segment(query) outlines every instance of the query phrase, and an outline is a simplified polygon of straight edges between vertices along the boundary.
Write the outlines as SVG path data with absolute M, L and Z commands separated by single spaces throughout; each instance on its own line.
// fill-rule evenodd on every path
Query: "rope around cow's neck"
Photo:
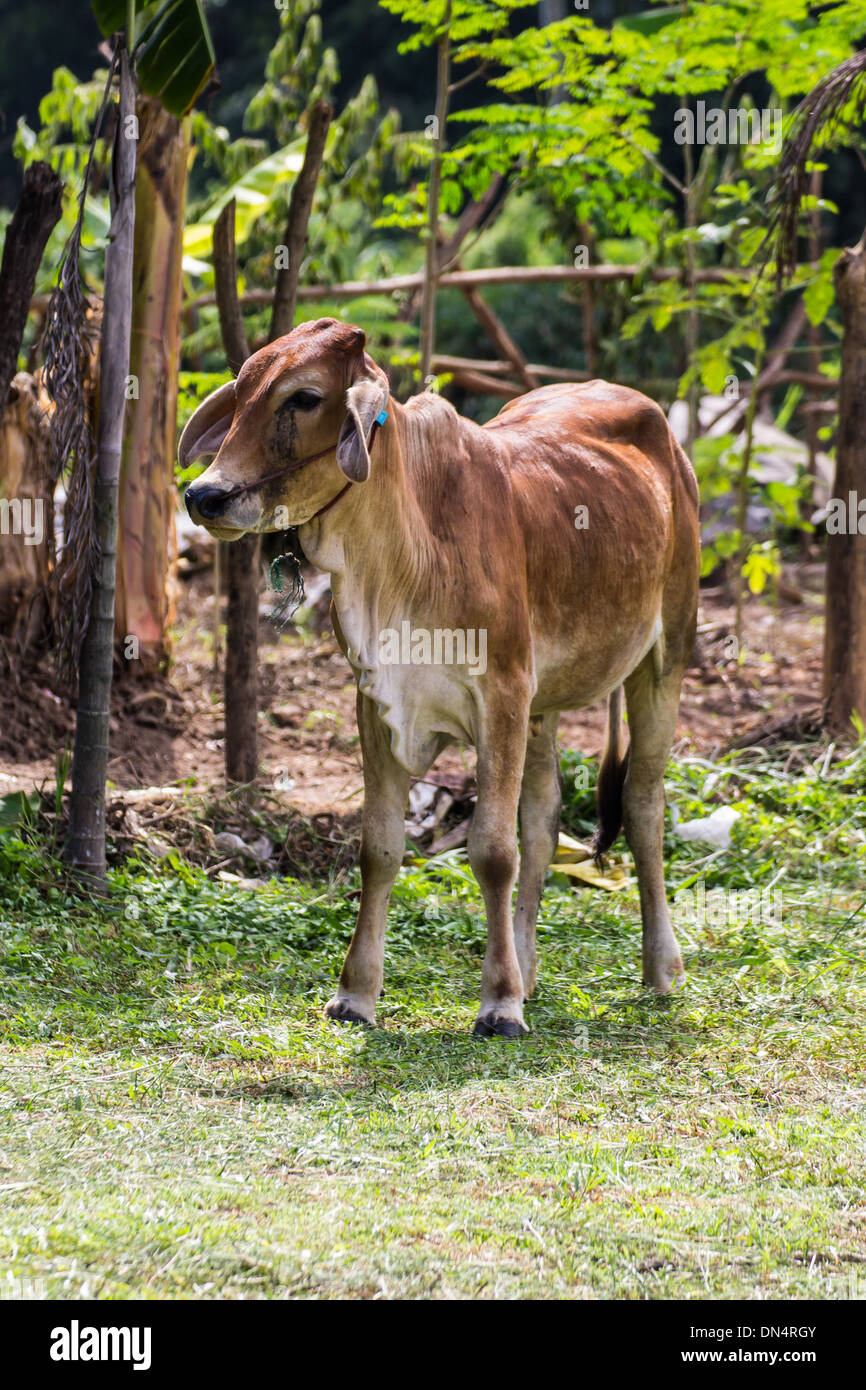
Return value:
M 280 631 L 286 626 L 303 602 L 305 593 L 299 560 L 296 551 L 292 549 L 276 557 L 271 563 L 269 570 L 269 583 L 272 590 L 281 596 L 269 615 L 269 619 Z M 229 496 L 244 492 L 322 458 L 336 449 L 336 445 L 321 453 L 291 464 L 286 468 L 255 483 L 232 491 Z M 352 484 L 350 479 L 333 498 L 309 518 L 307 523 L 324 515 L 344 496 Z M 374 420 L 369 439 L 368 449 L 372 449 L 377 433 L 388 417 L 387 411 L 382 410 Z M 283 595 L 283 578 L 281 567 L 284 561 L 291 566 L 291 583 L 288 591 Z M 286 532 L 293 546 L 298 545 L 298 527 L 290 527 Z

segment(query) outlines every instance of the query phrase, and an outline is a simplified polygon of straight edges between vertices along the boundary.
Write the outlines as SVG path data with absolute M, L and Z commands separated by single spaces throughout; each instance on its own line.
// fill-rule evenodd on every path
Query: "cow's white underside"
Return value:
M 365 603 L 358 589 L 332 575 L 334 597 L 341 629 L 348 645 L 347 655 L 361 692 L 375 702 L 379 715 L 391 734 L 391 746 L 395 759 L 413 776 L 424 776 L 443 747 L 454 742 L 477 746 L 483 712 L 486 681 L 491 673 L 472 675 L 466 666 L 383 664 L 380 658 L 380 633 L 387 628 L 398 628 L 404 615 L 381 615 L 376 604 Z M 648 628 L 631 634 L 621 643 L 622 658 L 599 687 L 582 685 L 576 676 L 573 692 L 550 707 L 543 698 L 543 668 L 550 657 L 558 664 L 555 653 L 535 653 L 540 669 L 534 673 L 537 696 L 532 708 L 532 714 L 548 713 L 552 709 L 578 709 L 602 700 L 628 676 L 655 646 L 661 663 L 661 619 L 658 613 Z

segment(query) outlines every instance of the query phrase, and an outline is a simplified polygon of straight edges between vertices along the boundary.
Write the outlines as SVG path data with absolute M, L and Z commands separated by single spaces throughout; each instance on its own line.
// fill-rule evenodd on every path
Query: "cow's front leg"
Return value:
M 404 818 L 409 788 L 409 774 L 397 763 L 391 752 L 389 731 L 379 717 L 371 700 L 358 693 L 357 711 L 362 750 L 365 791 L 360 858 L 362 889 L 357 921 L 335 995 L 326 1006 L 325 1013 L 330 1018 L 353 1023 L 374 1023 L 376 1002 L 382 989 L 384 946 L 388 905 L 392 888 L 402 862 L 405 844 Z
M 479 739 L 477 772 L 478 798 L 468 842 L 469 859 L 483 894 L 487 916 L 487 946 L 483 964 L 481 1009 L 473 1030 L 476 1035 L 515 1037 L 527 1031 L 522 1012 L 524 987 L 515 947 L 511 910 L 511 898 L 518 860 L 516 828 L 518 802 L 525 758 L 528 703 L 518 704 L 516 695 L 513 704 L 495 712 L 488 709 L 483 736 Z

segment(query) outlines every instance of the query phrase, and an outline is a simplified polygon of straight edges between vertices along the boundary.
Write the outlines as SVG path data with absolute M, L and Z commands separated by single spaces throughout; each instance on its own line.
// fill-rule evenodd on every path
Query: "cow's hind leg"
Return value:
M 527 1031 L 523 1018 L 523 979 L 515 948 L 511 898 L 517 867 L 517 813 L 525 753 L 528 699 L 523 709 L 514 708 L 511 696 L 507 707 L 488 709 L 484 734 L 479 740 L 477 768 L 478 798 L 468 841 L 469 861 L 481 887 L 487 914 L 487 946 L 482 969 L 482 1001 L 474 1029 L 475 1035 L 515 1037 Z
M 557 846 L 561 805 L 561 787 L 556 745 L 556 733 L 559 716 L 555 713 L 530 721 L 519 806 L 520 866 L 514 924 L 515 946 L 522 977 L 524 999 L 531 996 L 536 984 L 536 922 L 546 874 Z
M 374 1023 L 376 1002 L 382 987 L 386 918 L 391 891 L 402 862 L 405 845 L 404 817 L 409 787 L 409 775 L 394 758 L 390 746 L 390 735 L 369 698 L 359 693 L 357 700 L 358 722 L 362 748 L 365 791 L 360 859 L 362 889 L 357 922 L 342 970 L 336 994 L 325 1008 L 326 1016 L 345 1022 Z
M 662 849 L 665 801 L 663 779 L 677 720 L 682 669 L 659 673 L 652 651 L 625 683 L 630 739 L 628 767 L 623 789 L 623 816 L 626 836 L 635 861 L 641 903 L 643 983 L 662 996 L 685 980 L 679 947 L 672 929 L 665 891 Z

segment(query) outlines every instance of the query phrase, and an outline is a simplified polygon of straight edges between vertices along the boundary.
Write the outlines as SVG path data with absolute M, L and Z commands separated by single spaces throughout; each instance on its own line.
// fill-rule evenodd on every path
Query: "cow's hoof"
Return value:
M 659 998 L 664 997 L 682 988 L 685 984 L 687 978 L 680 964 L 679 970 L 665 971 L 650 978 L 644 976 L 643 985 Z
M 496 1037 L 512 1038 L 521 1037 L 529 1031 L 525 1025 L 513 1019 L 490 1016 L 477 1018 L 473 1028 L 473 1035 L 477 1037 Z
M 371 1027 L 375 1021 L 364 1016 L 346 999 L 334 998 L 325 1006 L 324 1015 L 333 1021 Z

